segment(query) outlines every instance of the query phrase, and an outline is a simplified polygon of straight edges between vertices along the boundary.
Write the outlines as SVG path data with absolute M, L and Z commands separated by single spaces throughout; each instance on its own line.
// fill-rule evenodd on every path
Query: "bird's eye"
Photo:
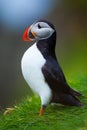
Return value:
M 40 29 L 43 28 L 39 25 L 41 24 L 38 24 L 38 28 Z

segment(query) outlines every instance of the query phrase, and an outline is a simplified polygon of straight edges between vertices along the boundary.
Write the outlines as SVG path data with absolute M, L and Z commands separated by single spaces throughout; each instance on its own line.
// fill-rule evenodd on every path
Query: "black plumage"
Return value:
M 44 76 L 45 80 L 48 84 L 52 91 L 52 98 L 51 102 L 60 103 L 65 105 L 76 106 L 82 106 L 82 104 L 78 98 L 77 97 L 77 96 L 81 96 L 81 94 L 80 93 L 76 91 L 71 88 L 70 87 L 67 83 L 66 79 L 58 62 L 55 54 L 56 37 L 56 31 L 53 25 L 46 20 L 39 20 L 39 22 L 45 22 L 49 24 L 49 26 L 50 26 L 55 30 L 51 37 L 47 38 L 49 39 L 44 39 L 37 42 L 37 46 L 40 51 L 45 59 L 46 59 L 46 62 L 42 68 L 42 72 Z

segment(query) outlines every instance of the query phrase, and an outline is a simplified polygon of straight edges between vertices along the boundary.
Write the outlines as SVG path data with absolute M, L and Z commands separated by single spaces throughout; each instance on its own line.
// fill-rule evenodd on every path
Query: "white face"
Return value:
M 43 22 L 38 22 L 33 24 L 32 24 L 30 28 L 31 29 L 31 33 L 34 32 L 36 33 L 36 39 L 38 40 L 45 39 L 49 38 L 53 33 L 54 31 L 55 30 L 51 28 L 47 23 Z

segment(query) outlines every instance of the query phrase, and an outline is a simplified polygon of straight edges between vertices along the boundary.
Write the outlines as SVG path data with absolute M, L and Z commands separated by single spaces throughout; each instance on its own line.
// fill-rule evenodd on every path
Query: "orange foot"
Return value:
M 44 110 L 45 109 L 41 108 L 39 114 L 39 116 L 42 116 L 44 112 Z

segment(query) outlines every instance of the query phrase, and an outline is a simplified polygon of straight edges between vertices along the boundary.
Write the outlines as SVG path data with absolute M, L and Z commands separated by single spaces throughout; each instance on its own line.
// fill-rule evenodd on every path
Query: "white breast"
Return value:
M 44 77 L 41 70 L 42 66 L 44 65 L 46 61 L 38 49 L 36 45 L 36 43 L 32 46 L 25 52 L 23 57 L 22 60 L 21 64 L 22 70 L 23 75 L 26 81 L 33 91 L 38 94 L 41 98 L 42 104 L 43 104 L 47 105 L 45 104 L 49 103 L 51 96 L 51 90 L 48 85 L 45 81 Z

